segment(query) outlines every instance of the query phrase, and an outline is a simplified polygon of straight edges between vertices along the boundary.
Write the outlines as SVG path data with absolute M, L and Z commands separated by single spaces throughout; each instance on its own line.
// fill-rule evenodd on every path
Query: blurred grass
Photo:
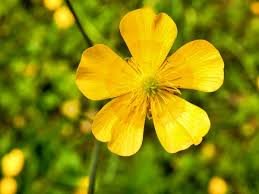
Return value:
M 143 146 L 137 154 L 129 158 L 122 158 L 112 155 L 103 145 L 96 193 L 117 193 L 178 194 L 187 193 L 198 194 L 207 192 L 210 180 L 216 176 L 222 178 L 227 185 L 227 194 L 255 194 L 259 193 L 259 90 L 259 57 L 258 53 L 259 15 L 250 8 L 253 1 L 236 0 L 194 1 L 167 0 L 163 1 L 153 0 L 138 1 L 100 0 L 85 1 L 75 0 L 72 3 L 80 18 L 86 31 L 94 42 L 107 44 L 123 56 L 129 56 L 126 46 L 119 34 L 118 25 L 121 17 L 129 11 L 144 6 L 151 6 L 158 12 L 165 12 L 174 19 L 178 27 L 178 36 L 172 50 L 174 51 L 185 43 L 195 39 L 205 39 L 211 42 L 220 50 L 225 62 L 225 82 L 219 91 L 210 94 L 197 92 L 183 91 L 183 95 L 191 102 L 204 108 L 210 116 L 212 125 L 211 130 L 200 145 L 176 154 L 167 154 L 159 143 L 151 123 L 147 123 Z M 90 127 L 88 118 L 101 107 L 103 103 L 89 101 L 79 93 L 74 83 L 76 69 L 83 50 L 88 47 L 73 21 L 62 29 L 59 24 L 65 20 L 54 18 L 54 12 L 48 9 L 42 0 L 7 0 L 0 3 L 0 118 L 0 154 L 1 158 L 15 148 L 20 148 L 26 157 L 23 170 L 15 179 L 18 185 L 18 193 L 28 194 L 35 193 L 60 194 L 76 192 L 80 180 L 87 175 L 89 161 L 93 143 L 93 136 L 89 133 Z M 0 177 L 4 177 L 3 171 L 0 171 Z

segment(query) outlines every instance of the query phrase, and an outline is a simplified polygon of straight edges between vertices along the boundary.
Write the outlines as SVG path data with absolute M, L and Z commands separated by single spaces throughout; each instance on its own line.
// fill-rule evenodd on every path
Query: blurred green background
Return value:
M 119 33 L 118 25 L 121 17 L 129 11 L 144 6 L 150 6 L 158 12 L 165 12 L 173 18 L 178 27 L 178 37 L 173 47 L 172 52 L 185 43 L 195 39 L 205 39 L 213 43 L 220 51 L 225 62 L 225 83 L 216 93 L 207 93 L 188 91 L 183 91 L 183 96 L 191 102 L 205 109 L 210 117 L 212 125 L 208 134 L 200 145 L 175 154 L 167 154 L 158 141 L 152 123 L 147 123 L 143 145 L 138 153 L 131 157 L 123 158 L 110 153 L 102 143 L 96 190 L 96 194 L 130 194 L 134 193 L 149 194 L 259 194 L 259 188 L 259 22 L 259 2 L 245 0 L 198 0 L 194 1 L 172 0 L 133 0 L 129 1 L 115 0 L 71 0 L 87 33 L 93 42 L 106 44 L 125 57 L 129 56 L 126 46 Z M 75 84 L 75 73 L 82 53 L 89 45 L 85 44 L 72 16 L 62 0 L 5 0 L 0 3 L 0 153 L 1 160 L 0 183 L 0 194 L 71 194 L 85 194 L 88 181 L 88 170 L 93 144 L 93 137 L 90 131 L 90 120 L 96 111 L 100 109 L 104 102 L 94 102 L 88 100 L 80 94 Z

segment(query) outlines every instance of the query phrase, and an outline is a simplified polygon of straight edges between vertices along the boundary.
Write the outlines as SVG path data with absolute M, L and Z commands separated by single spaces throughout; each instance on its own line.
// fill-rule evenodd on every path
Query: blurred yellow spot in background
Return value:
M 242 134 L 246 137 L 249 137 L 253 135 L 255 131 L 255 128 L 254 127 L 249 124 L 251 123 L 244 123 L 241 128 L 241 130 Z
M 93 120 L 95 116 L 98 111 L 95 109 L 94 108 L 87 110 L 85 113 L 85 115 L 88 119 Z
M 87 194 L 89 183 L 89 178 L 90 177 L 87 176 L 83 177 L 79 180 L 77 189 L 76 190 L 74 194 Z
M 33 77 L 37 74 L 38 70 L 38 69 L 37 65 L 33 64 L 30 64 L 26 65 L 26 66 L 23 72 L 24 76 L 29 77 Z
M 259 123 L 256 117 L 254 118 L 252 118 L 247 121 L 248 122 L 243 123 L 241 127 L 241 131 L 242 135 L 244 135 L 246 137 L 251 137 L 256 131 L 256 129 L 259 125 Z
M 209 183 L 208 190 L 209 194 L 225 194 L 227 191 L 227 184 L 224 179 L 223 179 L 219 177 L 215 176 L 216 177 L 212 177 Z
M 69 7 L 63 6 L 59 8 L 54 12 L 53 18 L 54 16 L 54 20 L 58 28 L 62 29 L 66 29 L 70 27 L 74 24 L 75 20 L 72 14 L 68 8 Z
M 43 0 L 43 3 L 46 8 L 52 11 L 57 9 L 62 5 L 63 1 L 64 0 Z
M 92 123 L 88 120 L 82 120 L 80 123 L 80 131 L 85 134 L 87 134 L 91 132 L 91 127 Z
M 70 99 L 72 100 L 68 100 L 63 103 L 61 109 L 62 114 L 67 117 L 71 119 L 76 119 L 78 116 L 80 112 L 80 101 L 77 99 Z
M 62 127 L 61 131 L 61 135 L 68 137 L 72 135 L 73 133 L 73 127 L 70 125 L 66 125 Z
M 259 2 L 253 2 L 252 4 L 251 2 L 250 8 L 251 12 L 256 15 L 259 15 Z
M 14 127 L 19 128 L 20 128 L 24 127 L 26 122 L 24 116 L 20 115 L 16 115 L 13 119 L 13 123 Z
M 13 149 L 10 153 L 6 154 L 2 159 L 1 163 L 2 167 L 2 172 L 4 176 L 9 177 L 17 176 L 22 170 L 24 165 L 24 156 L 23 152 L 19 149 Z
M 15 194 L 17 191 L 17 183 L 15 179 L 8 177 L 6 177 L 1 180 L 0 181 L 0 194 Z
M 210 143 L 206 143 L 202 146 L 201 151 L 202 155 L 204 159 L 209 160 L 213 158 L 215 156 L 216 152 L 216 148 L 214 144 Z

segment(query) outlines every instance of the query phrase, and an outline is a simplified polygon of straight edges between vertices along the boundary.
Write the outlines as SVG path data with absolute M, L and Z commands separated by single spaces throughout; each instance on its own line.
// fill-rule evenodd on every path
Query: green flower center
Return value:
M 147 77 L 149 78 L 145 78 L 143 82 L 143 88 L 145 92 L 146 92 L 148 96 L 151 96 L 157 93 L 158 89 L 158 82 L 152 77 Z

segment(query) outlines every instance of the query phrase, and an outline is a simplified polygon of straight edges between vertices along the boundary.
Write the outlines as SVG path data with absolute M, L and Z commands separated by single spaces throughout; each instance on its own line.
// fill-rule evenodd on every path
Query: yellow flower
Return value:
M 70 11 L 66 6 L 63 6 L 59 8 L 54 12 L 53 18 L 54 16 L 54 20 L 58 28 L 62 29 L 66 29 L 72 26 L 74 23 L 75 22 L 74 17 Z
M 55 10 L 61 6 L 63 2 L 63 0 L 43 0 L 43 3 L 46 8 L 52 11 Z
M 259 2 L 253 2 L 252 4 L 251 2 L 250 8 L 251 12 L 256 15 L 259 15 Z
M 17 191 L 17 183 L 15 179 L 8 177 L 6 177 L 1 180 L 0 181 L 0 194 L 15 194 Z
M 218 89 L 223 83 L 223 73 L 224 63 L 218 50 L 211 44 L 204 40 L 196 40 L 186 44 L 169 57 L 167 57 L 169 51 L 177 35 L 177 28 L 174 22 L 169 16 L 164 13 L 156 15 L 149 7 L 132 11 L 125 15 L 120 23 L 120 32 L 128 47 L 133 57 L 125 61 L 117 55 L 109 48 L 105 45 L 99 44 L 85 50 L 83 54 L 77 71 L 76 82 L 81 92 L 90 99 L 95 100 L 100 100 L 110 98 L 114 98 L 101 109 L 95 116 L 92 126 L 92 131 L 94 135 L 99 141 L 108 142 L 108 147 L 112 152 L 122 156 L 128 156 L 137 152 L 141 146 L 143 137 L 144 125 L 146 115 L 152 114 L 157 135 L 162 145 L 168 152 L 173 153 L 186 149 L 193 144 L 197 145 L 201 142 L 203 137 L 208 131 L 210 127 L 210 121 L 205 111 L 179 97 L 180 93 L 180 88 L 194 89 L 206 92 L 212 92 Z
M 63 103 L 61 109 L 62 114 L 67 117 L 71 119 L 76 119 L 78 116 L 80 112 L 80 101 L 77 99 L 70 99 L 72 100 L 68 100 Z
M 89 184 L 89 177 L 85 176 L 87 177 L 83 177 L 79 180 L 77 190 L 76 188 L 75 194 L 87 194 L 87 192 Z
M 24 164 L 24 156 L 23 152 L 19 149 L 13 149 L 12 151 L 7 154 L 3 157 L 1 162 L 3 175 L 9 177 L 16 176 L 22 171 Z
M 208 190 L 209 194 L 225 194 L 227 191 L 227 184 L 224 179 L 223 179 L 219 177 L 215 176 L 214 178 L 213 176 L 209 183 Z

